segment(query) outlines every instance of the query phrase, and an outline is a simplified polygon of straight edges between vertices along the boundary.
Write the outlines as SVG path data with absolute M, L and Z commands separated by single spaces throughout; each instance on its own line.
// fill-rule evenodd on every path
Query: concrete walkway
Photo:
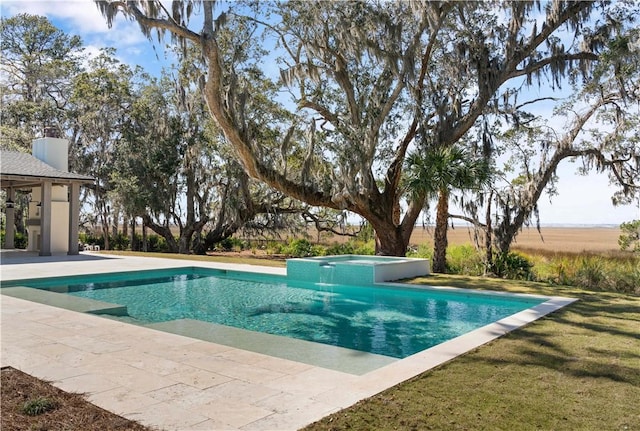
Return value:
M 568 302 L 559 298 L 425 351 L 362 375 L 355 375 L 111 320 L 102 317 L 65 310 L 0 294 L 1 308 L 1 350 L 0 365 L 14 367 L 39 378 L 48 380 L 65 391 L 85 393 L 92 403 L 130 419 L 165 430 L 295 430 L 412 377 L 558 308 Z M 30 278 L 191 266 L 283 274 L 285 269 L 153 258 L 127 257 L 83 253 L 79 256 L 34 257 L 23 255 L 2 255 L 1 276 L 2 281 Z

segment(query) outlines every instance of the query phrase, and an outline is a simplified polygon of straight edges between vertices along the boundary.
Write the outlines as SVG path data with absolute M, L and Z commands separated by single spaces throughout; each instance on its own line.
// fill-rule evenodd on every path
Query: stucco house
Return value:
M 70 255 L 78 254 L 78 232 L 80 205 L 79 192 L 82 185 L 93 184 L 94 178 L 87 176 L 68 172 L 68 140 L 49 136 L 32 141 L 32 154 L 12 151 L 0 151 L 0 186 L 6 193 L 6 228 L 4 248 L 14 249 L 15 227 L 13 221 L 15 216 L 14 201 L 17 193 L 30 195 L 27 224 L 28 236 L 28 251 L 38 251 L 40 256 L 48 256 L 52 254 L 66 253 Z

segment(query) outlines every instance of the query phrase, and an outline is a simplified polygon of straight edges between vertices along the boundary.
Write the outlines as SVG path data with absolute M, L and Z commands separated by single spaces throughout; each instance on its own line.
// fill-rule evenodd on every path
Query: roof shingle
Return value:
M 30 154 L 26 153 L 11 151 L 0 151 L 0 172 L 3 176 L 10 175 L 34 177 L 87 182 L 93 182 L 94 178 L 87 176 L 58 170 L 41 161 Z

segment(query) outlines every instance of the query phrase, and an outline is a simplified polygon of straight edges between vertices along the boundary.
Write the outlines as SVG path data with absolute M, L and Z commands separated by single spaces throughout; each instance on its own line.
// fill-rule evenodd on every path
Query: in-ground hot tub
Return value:
M 289 279 L 318 283 L 357 285 L 365 285 L 420 276 L 429 274 L 429 259 L 383 256 L 347 255 L 300 258 L 287 260 L 287 275 Z

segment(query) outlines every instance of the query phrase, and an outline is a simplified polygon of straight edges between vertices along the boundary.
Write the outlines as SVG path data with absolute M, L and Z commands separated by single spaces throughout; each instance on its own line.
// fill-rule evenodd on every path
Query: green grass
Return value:
M 451 275 L 434 275 L 410 280 L 417 284 L 451 286 L 473 289 L 488 289 L 508 292 L 577 297 L 578 301 L 550 315 L 405 382 L 306 427 L 305 431 L 335 430 L 613 430 L 640 430 L 640 297 L 621 293 L 596 291 L 534 282 Z M 269 262 L 261 259 L 206 257 L 204 260 L 264 265 Z M 283 266 L 284 262 L 270 262 L 276 266 Z M 158 257 L 172 257 L 176 255 L 159 254 Z M 184 256 L 188 259 L 200 259 L 196 256 Z
M 39 396 L 24 403 L 22 410 L 23 413 L 29 416 L 36 416 L 47 412 L 56 409 L 59 404 L 55 401 L 46 397 Z

